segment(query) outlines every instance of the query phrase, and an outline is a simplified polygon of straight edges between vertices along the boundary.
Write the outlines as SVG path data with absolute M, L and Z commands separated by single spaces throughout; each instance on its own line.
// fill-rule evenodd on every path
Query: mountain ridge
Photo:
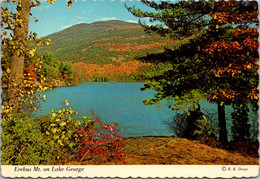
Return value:
M 139 24 L 117 20 L 112 20 L 108 21 L 99 21 L 88 24 L 89 23 L 82 23 L 74 25 L 61 31 L 45 36 L 53 40 L 49 46 L 40 46 L 39 51 L 40 53 L 48 51 L 52 53 L 58 60 L 62 61 L 79 62 L 81 61 L 94 64 L 107 64 L 122 61 L 128 61 L 150 53 L 162 52 L 166 47 L 174 45 L 176 41 L 158 35 L 145 33 L 143 29 Z

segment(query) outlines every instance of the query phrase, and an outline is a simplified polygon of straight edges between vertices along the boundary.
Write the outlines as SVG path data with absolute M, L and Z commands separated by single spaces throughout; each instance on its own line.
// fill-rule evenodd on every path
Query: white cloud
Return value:
M 80 21 L 75 24 L 76 25 L 77 24 L 86 23 L 84 21 Z
M 73 26 L 71 23 L 70 25 L 63 26 L 61 27 L 62 31 L 64 29 L 70 28 L 69 27 Z
M 85 19 L 85 18 L 80 16 L 76 16 L 76 18 L 81 19 Z
M 114 17 L 103 17 L 96 20 L 98 21 L 102 21 L 115 20 L 120 20 L 118 18 Z
M 146 25 L 150 25 L 154 24 L 150 22 L 150 17 L 145 17 L 147 18 L 143 18 L 143 19 L 146 24 Z M 141 22 L 143 22 L 142 19 Z
M 61 27 L 62 30 L 66 29 L 73 26 L 77 24 L 86 23 L 82 21 L 81 21 L 77 22 L 77 23 L 64 26 Z
M 116 17 L 101 17 L 103 18 L 99 18 L 95 21 L 104 21 L 115 20 L 119 20 L 131 23 L 138 23 L 138 21 L 134 20 L 123 20 L 119 19 Z
M 132 20 L 126 20 L 126 22 L 134 23 L 138 23 L 138 21 Z

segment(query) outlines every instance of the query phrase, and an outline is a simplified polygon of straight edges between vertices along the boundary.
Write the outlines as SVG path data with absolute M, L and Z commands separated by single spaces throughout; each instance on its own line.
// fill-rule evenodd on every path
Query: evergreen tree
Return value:
M 150 82 L 146 83 L 144 89 L 153 89 L 157 91 L 153 98 L 145 101 L 145 104 L 155 104 L 159 102 L 163 99 L 174 102 L 169 102 L 169 106 L 175 110 L 182 109 L 190 104 L 197 103 L 204 99 L 218 104 L 219 133 L 220 141 L 227 142 L 227 134 L 225 114 L 225 105 L 232 104 L 245 104 L 250 102 L 257 106 L 258 94 L 258 76 L 257 72 L 258 66 L 258 32 L 256 27 L 258 26 L 258 9 L 257 2 L 253 1 L 237 1 L 233 0 L 227 1 L 216 1 L 212 0 L 208 1 L 195 1 L 191 0 L 187 1 L 172 2 L 168 1 L 160 2 L 156 2 L 145 0 L 141 0 L 142 3 L 154 9 L 153 11 L 149 12 L 138 9 L 134 7 L 126 7 L 134 16 L 149 18 L 151 22 L 158 22 L 154 25 L 150 25 L 140 22 L 147 32 L 155 32 L 165 36 L 182 38 L 189 37 L 189 41 L 185 44 L 180 44 L 178 48 L 171 50 L 167 52 L 173 65 L 173 69 L 153 78 Z
M 239 106 L 235 105 L 233 105 L 233 108 L 234 110 L 231 115 L 233 120 L 232 123 L 232 137 L 234 141 L 246 141 L 250 139 L 250 125 L 248 124 L 249 120 L 248 113 L 249 111 L 248 106 L 244 105 Z

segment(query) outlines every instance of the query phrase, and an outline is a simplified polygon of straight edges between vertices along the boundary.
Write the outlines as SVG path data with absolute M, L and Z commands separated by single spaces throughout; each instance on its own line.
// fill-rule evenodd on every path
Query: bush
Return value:
M 52 154 L 52 148 L 47 144 L 45 140 L 45 136 L 40 132 L 40 125 L 34 120 L 30 118 L 24 113 L 12 114 L 12 118 L 7 120 L 3 119 L 2 126 L 2 132 L 1 136 L 2 144 L 1 148 L 2 152 L 1 160 L 3 165 L 33 165 L 46 164 L 50 164 L 52 157 L 51 152 Z
M 194 131 L 194 135 L 198 137 L 198 139 L 202 142 L 206 142 L 212 139 L 216 139 L 215 132 L 217 132 L 217 129 L 213 127 L 211 121 L 207 120 L 207 119 L 204 114 L 203 117 L 202 115 L 203 119 L 199 120 L 196 121 L 196 124 L 198 128 Z
M 178 113 L 174 116 L 172 120 L 164 122 L 166 123 L 166 124 L 173 133 L 173 136 L 178 137 L 196 140 L 205 140 L 214 139 L 215 137 L 215 133 L 217 130 L 212 122 L 213 121 L 212 114 L 208 113 L 203 114 L 200 110 L 201 109 L 191 109 L 186 112 Z
M 100 159 L 104 162 L 109 160 L 120 161 L 124 162 L 122 158 L 124 154 L 121 150 L 124 146 L 123 142 L 124 138 L 113 132 L 118 131 L 115 124 L 102 124 L 98 117 L 90 118 L 92 117 L 84 117 L 76 119 L 72 119 L 78 114 L 69 105 L 68 100 L 63 101 L 67 107 L 57 111 L 53 111 L 46 116 L 35 119 L 31 119 L 26 113 L 10 113 L 8 117 L 3 117 L 2 128 L 2 164 L 7 165 L 37 165 L 42 164 L 46 165 L 67 163 L 71 159 L 83 160 L 88 156 L 96 155 L 99 162 Z
M 43 133 L 45 137 L 46 143 L 52 148 L 52 152 L 51 154 L 56 161 L 62 161 L 71 157 L 75 154 L 80 141 L 79 134 L 78 136 L 77 131 L 80 125 L 80 123 L 79 119 L 72 119 L 77 113 L 70 107 L 66 108 L 63 108 L 57 111 L 48 114 L 47 116 L 39 118 L 37 121 L 38 121 L 41 127 L 41 133 Z M 65 99 L 65 102 L 68 106 L 68 103 Z
M 116 128 L 118 124 L 102 124 L 99 118 L 95 116 L 94 112 L 92 110 L 92 116 L 94 116 L 94 120 L 87 121 L 83 124 L 82 128 L 78 131 L 81 137 L 79 148 L 79 153 L 80 161 L 81 161 L 87 158 L 87 156 L 91 156 L 98 155 L 97 159 L 101 158 L 102 162 L 111 161 L 119 161 L 125 163 L 124 159 L 122 158 L 126 155 L 122 152 L 122 148 L 124 148 L 124 138 L 115 133 L 116 131 L 120 131 Z
M 45 138 L 47 143 L 52 149 L 52 156 L 55 157 L 56 162 L 61 161 L 58 163 L 65 163 L 71 160 L 77 159 L 81 161 L 90 156 L 96 155 L 97 163 L 104 162 L 109 160 L 118 161 L 124 162 L 122 158 L 124 154 L 121 150 L 124 146 L 123 142 L 124 138 L 113 132 L 118 131 L 117 127 L 116 129 L 117 124 L 102 124 L 99 118 L 94 116 L 94 112 L 92 110 L 92 116 L 95 118 L 88 117 L 84 117 L 77 119 L 72 119 L 78 114 L 70 107 L 66 107 L 59 110 L 51 113 L 45 117 L 39 120 L 41 127 L 41 132 L 45 134 Z M 67 106 L 69 105 L 67 100 L 64 101 Z

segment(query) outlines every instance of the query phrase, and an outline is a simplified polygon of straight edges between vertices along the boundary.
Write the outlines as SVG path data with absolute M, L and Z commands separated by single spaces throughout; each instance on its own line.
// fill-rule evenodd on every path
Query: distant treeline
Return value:
M 83 62 L 74 63 L 73 65 L 76 70 L 81 78 L 82 81 L 93 81 L 100 82 L 105 81 L 103 82 L 114 81 L 126 81 L 130 82 L 135 81 L 145 81 L 151 78 L 152 77 L 159 75 L 166 70 L 172 69 L 172 65 L 169 63 L 162 63 L 162 62 L 155 64 L 156 63 L 143 62 L 136 60 L 132 60 L 132 61 L 109 64 L 102 65 L 85 63 Z

